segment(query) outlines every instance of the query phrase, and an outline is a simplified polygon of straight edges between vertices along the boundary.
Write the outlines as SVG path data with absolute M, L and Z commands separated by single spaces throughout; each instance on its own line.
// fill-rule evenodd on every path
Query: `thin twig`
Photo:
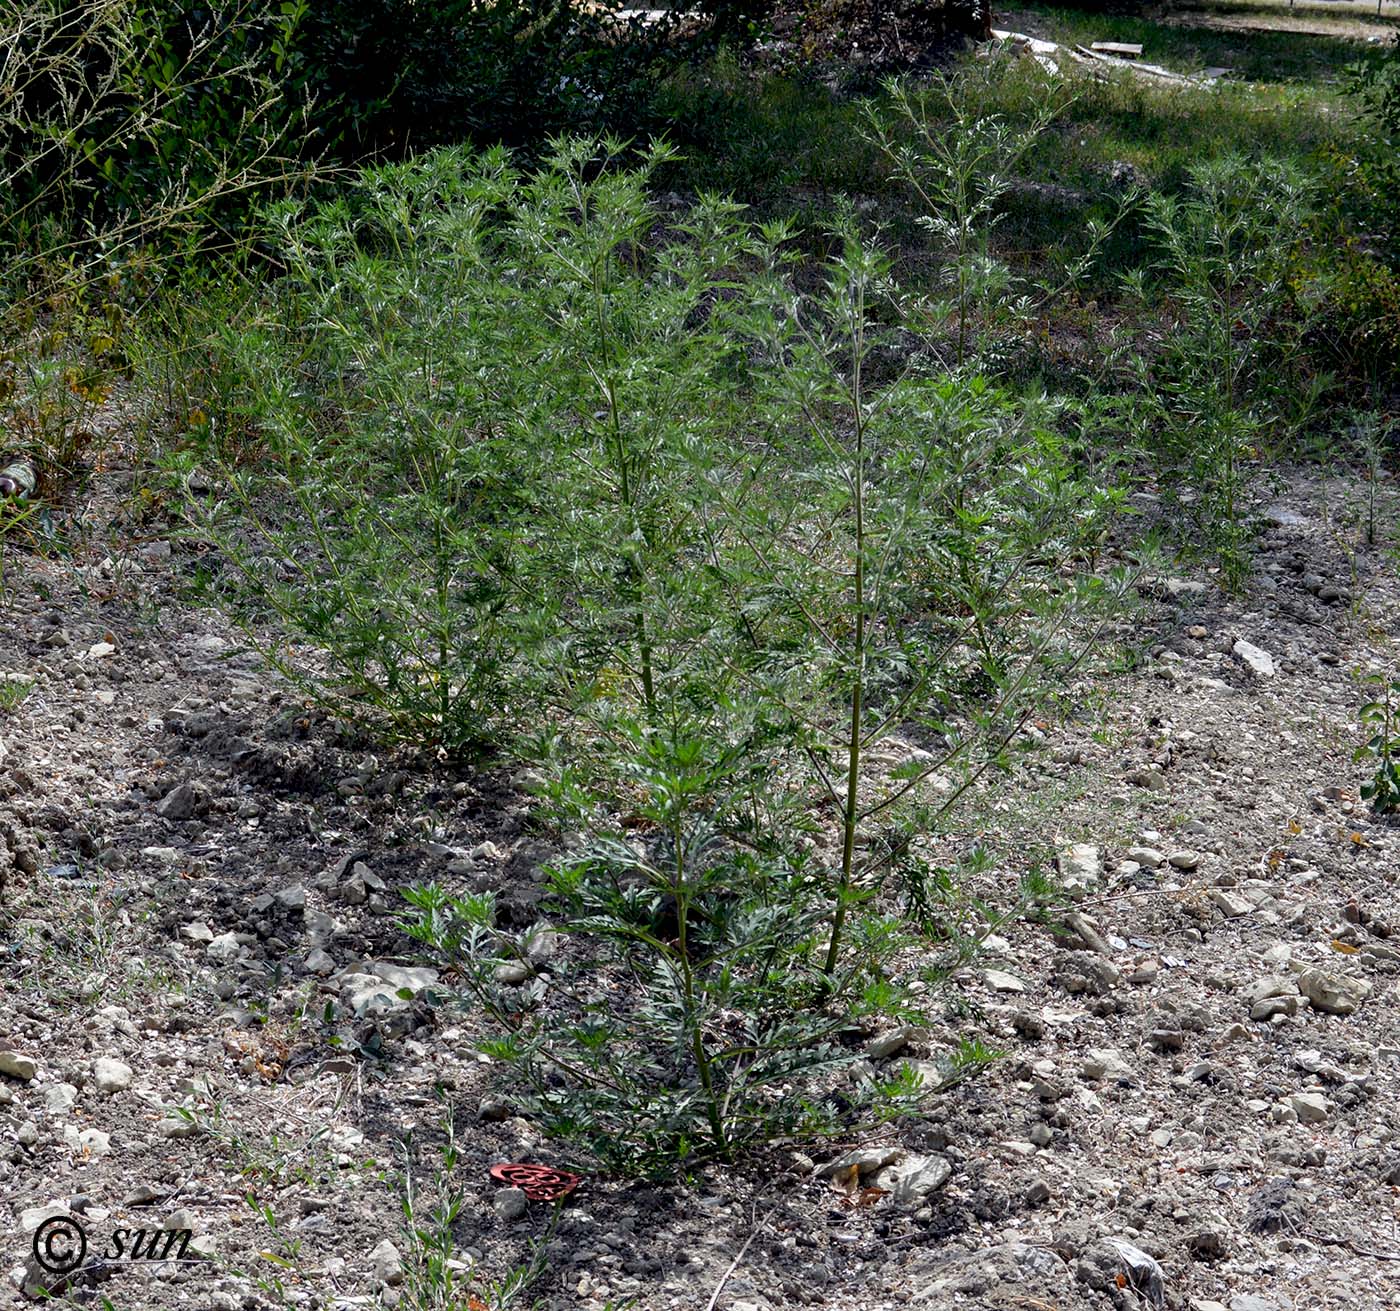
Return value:
M 705 1311 L 715 1311 L 720 1296 L 727 1283 L 743 1259 L 749 1247 L 757 1236 L 767 1225 L 767 1219 L 763 1223 L 752 1230 L 716 1286 Z
M 1298 1231 L 1311 1240 L 1320 1244 L 1342 1247 L 1360 1256 L 1373 1259 L 1391 1261 L 1400 1261 L 1400 1251 L 1379 1251 L 1362 1247 L 1350 1239 L 1320 1234 L 1310 1230 L 1303 1229 Z

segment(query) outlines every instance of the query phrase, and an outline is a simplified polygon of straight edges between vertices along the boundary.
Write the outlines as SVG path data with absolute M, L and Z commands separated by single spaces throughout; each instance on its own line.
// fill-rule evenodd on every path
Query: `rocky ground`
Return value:
M 7 554 L 0 640 L 0 814 L 7 853 L 0 924 L 0 1255 L 15 1306 L 42 1282 L 31 1249 L 58 1221 L 87 1231 L 88 1266 L 61 1295 L 76 1305 L 139 1308 L 339 1308 L 727 1308 L 1166 1308 L 1241 1311 L 1400 1306 L 1397 969 L 1400 965 L 1400 829 L 1372 817 L 1358 798 L 1362 670 L 1397 671 L 1400 594 L 1392 555 L 1359 542 L 1360 486 L 1298 470 L 1269 504 L 1254 577 L 1240 602 L 1190 572 L 1150 585 L 1131 634 L 1144 657 L 1131 671 L 1087 673 L 1072 713 L 1010 782 L 968 804 L 948 845 L 989 844 L 1004 884 L 1046 848 L 1078 901 L 1041 922 L 1010 924 L 935 1006 L 937 1026 L 869 1034 L 871 1064 L 929 1057 L 962 1031 L 1005 1053 L 988 1073 L 952 1088 L 883 1139 L 772 1155 L 665 1186 L 588 1178 L 559 1213 L 491 1180 L 492 1163 L 552 1160 L 550 1146 L 497 1096 L 470 1017 L 428 1003 L 439 977 L 396 924 L 401 888 L 424 879 L 494 890 L 522 925 L 539 915 L 537 873 L 548 852 L 528 824 L 529 801 L 495 774 L 444 775 L 367 753 L 297 701 L 219 616 L 180 599 L 198 556 L 98 505 L 69 556 Z M 192 1230 L 185 1261 L 104 1260 L 122 1230 Z M 538 1279 L 512 1302 L 499 1286 L 534 1261 Z

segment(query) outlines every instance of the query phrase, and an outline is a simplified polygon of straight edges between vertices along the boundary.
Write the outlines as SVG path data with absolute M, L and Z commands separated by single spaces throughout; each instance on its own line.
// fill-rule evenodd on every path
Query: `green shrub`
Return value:
M 337 706 L 342 688 L 389 733 L 456 752 L 476 749 L 520 728 L 526 683 L 549 717 L 622 683 L 646 705 L 692 636 L 684 618 L 704 577 L 673 564 L 698 546 L 700 525 L 682 495 L 726 410 L 724 377 L 740 347 L 722 333 L 730 265 L 743 249 L 732 207 L 704 205 L 659 248 L 642 250 L 657 216 L 645 195 L 645 180 L 667 155 L 658 148 L 638 170 L 598 169 L 592 146 L 565 145 L 533 175 L 519 176 L 499 152 L 476 160 L 451 151 L 374 172 L 342 201 L 282 213 L 276 247 L 288 271 L 278 288 L 283 308 L 259 330 L 230 327 L 218 351 L 249 384 L 231 403 L 269 460 L 242 468 L 239 450 L 208 450 L 229 472 L 216 531 L 253 612 L 279 615 L 298 635 L 330 651 L 337 665 L 313 690 Z
M 510 197 L 516 181 L 503 156 L 490 156 L 470 172 L 446 154 L 418 170 L 403 167 L 374 174 L 354 193 L 354 206 L 335 201 L 304 211 L 290 206 L 277 215 L 278 251 L 287 271 L 276 293 L 283 315 L 229 325 L 215 345 L 230 379 L 243 381 L 224 402 L 248 424 L 264 458 L 248 463 L 238 447 L 194 446 L 182 456 L 222 462 L 224 497 L 205 507 L 247 612 L 280 618 L 291 632 L 328 650 L 335 663 L 323 676 L 269 649 L 269 657 L 331 705 L 365 717 L 388 736 L 468 752 L 495 739 L 512 700 L 504 691 L 521 603 L 511 586 L 514 526 L 530 506 L 521 491 L 528 452 L 511 431 L 511 331 L 489 303 L 500 294 L 487 218 Z
M 711 198 L 667 218 L 647 186 L 670 152 L 657 147 L 628 169 L 615 145 L 566 140 L 536 169 L 519 173 L 504 154 L 446 151 L 371 173 L 340 202 L 281 212 L 276 247 L 288 272 L 260 330 L 232 329 L 225 347 L 249 382 L 236 408 L 252 418 L 265 459 L 223 471 L 225 492 L 202 528 L 222 547 L 225 599 L 315 649 L 289 661 L 274 630 L 268 652 L 326 703 L 416 745 L 463 753 L 494 742 L 535 761 L 544 821 L 585 835 L 579 855 L 553 871 L 547 912 L 563 933 L 605 947 L 615 973 L 573 972 L 561 950 L 548 1024 L 533 1011 L 542 981 L 506 994 L 497 973 L 528 946 L 496 922 L 491 901 L 421 889 L 414 932 L 450 958 L 500 1030 L 498 1051 L 550 1128 L 611 1164 L 654 1171 L 777 1134 L 836 1132 L 918 1101 L 910 1078 L 856 1088 L 840 1075 L 856 1049 L 841 1037 L 857 1015 L 906 1013 L 890 971 L 908 935 L 897 909 L 938 941 L 937 969 L 962 961 L 1007 910 L 974 902 L 923 843 L 966 787 L 1007 760 L 1030 716 L 1092 643 L 1108 584 L 1077 569 L 1117 504 L 1116 493 L 1078 482 L 1056 436 L 1057 407 L 1037 397 L 1019 403 L 973 375 L 945 374 L 915 337 L 885 257 L 846 222 L 819 280 L 792 257 L 785 224 L 750 229 L 733 206 Z
M 1308 288 L 1319 300 L 1310 327 L 1314 356 L 1349 378 L 1384 387 L 1400 368 L 1400 267 L 1386 262 L 1385 251 L 1358 237 L 1351 221 L 1333 212 L 1319 232 L 1317 239 L 1297 256 L 1294 284 Z
M 664 74 L 722 42 L 748 40 L 763 9 L 762 0 L 720 0 L 701 19 L 678 8 L 660 23 L 620 22 L 598 9 L 544 0 L 348 0 L 261 5 L 249 0 L 73 0 L 21 0 L 0 14 L 0 246 L 11 254 L 5 273 L 11 295 L 23 294 L 29 281 L 84 280 L 128 251 L 154 244 L 163 251 L 240 248 L 248 215 L 262 197 L 300 185 L 327 157 L 350 163 L 461 141 L 541 143 L 559 131 L 619 127 L 633 134 L 661 125 L 652 108 Z
M 1357 171 L 1363 190 L 1368 218 L 1377 225 L 1383 238 L 1380 253 L 1393 269 L 1400 270 L 1400 33 L 1397 33 L 1382 61 L 1357 63 L 1349 71 L 1347 90 L 1359 104 L 1362 116 L 1369 130 L 1366 142 L 1356 159 Z
M 1062 269 L 1038 286 L 1015 274 L 1005 261 L 992 253 L 991 235 L 1007 216 L 1006 204 L 1018 170 L 1066 106 L 1066 98 L 1047 85 L 1030 118 L 1017 123 L 983 109 L 979 102 L 1007 81 L 1007 69 L 991 66 L 976 76 L 969 72 L 957 81 L 944 77 L 930 89 L 914 89 L 894 82 L 887 86 L 888 106 L 867 106 L 866 133 L 916 199 L 918 224 L 931 235 L 944 261 L 938 276 L 945 294 L 931 298 L 924 311 L 938 324 L 950 321 L 955 326 L 951 354 L 958 368 L 971 360 L 988 369 L 999 360 L 1049 303 L 1064 296 L 1082 279 L 1119 223 L 1133 210 L 1138 196 L 1131 190 L 1119 202 L 1115 216 L 1107 223 L 1090 218 L 1084 225 L 1087 243 Z
M 1395 378 L 1400 359 L 1400 230 L 1397 222 L 1400 200 L 1400 41 L 1383 54 L 1350 66 L 1345 87 L 1359 111 L 1350 139 L 1330 143 L 1322 155 L 1327 169 L 1319 190 L 1324 199 L 1317 208 L 1309 240 L 1295 251 L 1295 285 L 1309 287 L 1321 302 L 1312 326 L 1314 354 L 1352 381 L 1385 389 Z
M 1294 250 L 1306 231 L 1313 196 L 1310 180 L 1294 167 L 1278 162 L 1226 158 L 1193 167 L 1183 198 L 1154 193 L 1147 200 L 1147 224 L 1159 252 L 1155 267 L 1172 324 L 1159 354 L 1139 360 L 1147 444 L 1168 486 L 1188 491 L 1193 521 L 1218 555 L 1228 584 L 1238 586 L 1248 570 L 1251 529 L 1245 499 L 1249 471 L 1266 445 L 1280 445 L 1299 428 L 1317 388 L 1297 388 L 1294 369 L 1301 357 L 1312 307 L 1299 301 L 1290 282 Z

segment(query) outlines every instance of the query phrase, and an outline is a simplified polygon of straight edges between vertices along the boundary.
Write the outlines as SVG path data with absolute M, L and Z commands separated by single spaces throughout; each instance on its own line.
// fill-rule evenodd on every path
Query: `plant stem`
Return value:
M 852 473 L 854 529 L 854 566 L 853 597 L 856 614 L 852 654 L 853 680 L 851 691 L 847 776 L 843 811 L 843 841 L 841 871 L 831 935 L 823 971 L 830 981 L 838 963 L 853 872 L 858 818 L 859 769 L 862 743 L 861 731 L 866 653 L 865 628 L 864 421 L 861 385 L 864 321 L 863 284 L 858 283 L 853 318 L 851 403 L 855 433 L 854 462 Z
M 629 521 L 636 524 L 636 489 L 631 475 L 630 462 L 622 431 L 619 406 L 614 379 L 611 370 L 611 343 L 604 304 L 604 292 L 599 273 L 594 273 L 594 303 L 599 336 L 602 343 L 605 365 L 608 369 L 603 381 L 616 464 L 620 499 Z M 653 665 L 653 649 L 642 605 L 644 574 L 634 555 L 626 559 L 625 570 L 634 608 L 633 619 L 641 668 L 644 702 L 648 720 L 655 722 L 656 710 Z M 643 530 L 640 535 L 644 543 L 647 535 Z
M 696 997 L 695 982 L 688 949 L 688 923 L 689 897 L 684 860 L 684 827 L 679 805 L 673 813 L 671 835 L 674 852 L 674 881 L 672 891 L 677 913 L 677 945 L 685 1000 L 686 1020 L 690 1030 L 690 1043 L 699 1078 L 706 1097 L 708 1118 L 717 1151 L 722 1159 L 731 1159 L 730 1147 L 725 1133 L 720 1104 L 715 1091 L 711 1062 L 705 1049 Z

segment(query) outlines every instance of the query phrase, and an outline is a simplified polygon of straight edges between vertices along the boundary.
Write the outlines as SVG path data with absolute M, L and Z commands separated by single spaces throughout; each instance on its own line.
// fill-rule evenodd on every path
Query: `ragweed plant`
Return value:
M 231 329 L 222 348 L 249 384 L 234 404 L 270 458 L 252 467 L 224 458 L 224 496 L 203 529 L 222 544 L 245 604 L 332 655 L 333 667 L 321 677 L 271 647 L 268 653 L 318 697 L 406 739 L 460 753 L 499 742 L 525 725 L 519 710 L 534 699 L 553 718 L 618 691 L 656 712 L 659 683 L 683 665 L 705 613 L 703 571 L 692 568 L 701 528 L 684 489 L 720 445 L 712 436 L 739 398 L 730 382 L 739 340 L 723 330 L 734 267 L 748 240 L 731 205 L 707 200 L 658 243 L 646 181 L 669 154 L 658 146 L 634 170 L 615 167 L 619 146 L 563 142 L 536 172 L 521 176 L 502 153 L 443 152 L 415 164 L 374 171 L 347 199 L 311 210 L 281 210 L 276 234 L 289 273 L 263 325 Z
M 813 1137 L 839 1133 L 917 1105 L 917 1081 L 904 1074 L 853 1092 L 836 1077 L 860 1052 L 839 1039 L 864 1014 L 911 1014 L 896 988 L 868 967 L 887 958 L 903 934 L 895 921 L 865 925 L 848 962 L 834 980 L 824 968 L 829 915 L 815 870 L 802 860 L 783 864 L 725 836 L 709 808 L 748 766 L 737 754 L 715 749 L 711 732 L 639 730 L 630 772 L 637 796 L 631 837 L 599 837 L 582 855 L 551 870 L 549 888 L 565 943 L 549 966 L 549 1011 L 536 1006 L 544 989 L 501 985 L 530 966 L 531 933 L 510 933 L 497 924 L 493 896 L 453 898 L 434 885 L 407 894 L 418 915 L 407 922 L 408 932 L 452 960 L 473 1000 L 495 1021 L 499 1037 L 484 1048 L 513 1073 L 517 1100 L 551 1133 L 605 1168 L 662 1175 L 708 1157 L 731 1160 L 743 1146 L 783 1136 Z M 568 940 L 578 937 L 591 949 L 578 960 Z
M 943 373 L 913 350 L 891 378 L 888 362 L 905 305 L 883 255 L 848 228 L 821 290 L 799 300 L 781 280 L 768 284 L 769 310 L 756 346 L 762 361 L 765 445 L 754 455 L 763 481 L 714 492 L 732 526 L 726 580 L 744 618 L 745 640 L 729 658 L 753 696 L 782 712 L 806 768 L 795 777 L 822 797 L 835 850 L 829 885 L 834 912 L 824 968 L 839 971 L 849 909 L 870 899 L 887 880 L 923 881 L 921 843 L 969 785 L 1000 763 L 1060 672 L 1075 663 L 1093 637 L 1088 616 L 1112 588 L 1064 567 L 1117 502 L 1113 492 L 1076 483 L 1036 402 L 1020 410 L 981 379 Z
M 793 258 L 786 225 L 748 226 L 732 205 L 709 198 L 668 219 L 649 198 L 649 171 L 669 156 L 659 147 L 628 168 L 609 143 L 562 142 L 534 172 L 519 173 L 504 154 L 445 153 L 373 173 L 341 203 L 280 214 L 279 251 L 289 273 L 260 330 L 236 337 L 264 462 L 221 468 L 223 494 L 201 527 L 222 550 L 225 599 L 310 647 L 299 662 L 270 650 L 315 695 L 405 740 L 458 752 L 492 741 L 536 761 L 546 804 L 536 818 L 582 834 L 575 856 L 551 869 L 542 911 L 566 944 L 540 958 L 541 929 L 501 925 L 492 899 L 416 889 L 409 931 L 451 963 L 496 1030 L 494 1052 L 541 1123 L 608 1167 L 659 1172 L 779 1136 L 841 1135 L 917 1105 L 931 1084 L 907 1072 L 851 1084 L 851 1026 L 865 1016 L 914 1017 L 895 962 L 919 931 L 936 938 L 936 964 L 963 960 L 1001 911 L 961 892 L 932 847 L 960 794 L 1009 760 L 1030 716 L 1090 645 L 1113 582 L 1080 571 L 1118 498 L 1078 480 L 1057 439 L 1055 406 L 939 365 L 881 253 L 847 221 L 817 279 Z
M 1189 491 L 1194 520 L 1220 560 L 1228 584 L 1237 588 L 1248 572 L 1251 529 L 1245 498 L 1249 472 L 1265 445 L 1287 432 L 1279 396 L 1271 388 L 1263 366 L 1292 358 L 1301 334 L 1290 321 L 1289 252 L 1301 237 L 1310 211 L 1309 182 L 1294 168 L 1279 162 L 1227 158 L 1196 165 L 1190 172 L 1188 195 L 1181 199 L 1155 193 L 1146 201 L 1147 224 L 1160 249 L 1157 270 L 1176 321 L 1159 357 L 1140 361 L 1141 392 L 1150 401 L 1144 444 L 1158 460 L 1166 482 Z
M 982 109 L 967 76 L 937 78 L 931 87 L 917 89 L 896 79 L 886 84 L 886 102 L 865 106 L 865 135 L 916 200 L 918 224 L 931 235 L 942 258 L 938 291 L 924 301 L 921 311 L 938 330 L 950 321 L 954 328 L 950 362 L 959 368 L 972 361 L 982 367 L 1004 355 L 1018 332 L 1023 333 L 1038 314 L 1082 280 L 1116 227 L 1135 209 L 1139 198 L 1134 190 L 1122 197 L 1110 221 L 1088 220 L 1085 243 L 1057 277 L 1036 283 L 1018 276 L 994 251 L 991 238 L 1006 215 L 1005 202 L 1015 186 L 1018 167 L 1070 102 L 1060 88 L 1047 84 L 1030 119 L 1018 125 Z
M 517 598 L 510 588 L 516 526 L 529 504 L 520 493 L 528 450 L 511 431 L 510 334 L 491 298 L 507 294 L 494 267 L 490 215 L 510 198 L 517 179 L 499 152 L 465 170 L 456 156 L 373 174 L 349 198 L 307 212 L 285 207 L 275 218 L 287 271 L 277 304 L 258 322 L 232 327 L 221 347 L 246 385 L 233 402 L 252 425 L 268 457 L 257 464 L 236 463 L 236 452 L 222 452 L 220 496 L 199 506 L 197 531 L 220 543 L 225 569 L 219 585 L 247 620 L 276 620 L 284 633 L 331 654 L 329 669 L 301 660 L 281 640 L 263 644 L 267 655 L 286 675 L 338 712 L 367 720 L 387 736 L 453 753 L 471 752 L 495 740 L 514 702 L 507 689 L 516 648 Z

